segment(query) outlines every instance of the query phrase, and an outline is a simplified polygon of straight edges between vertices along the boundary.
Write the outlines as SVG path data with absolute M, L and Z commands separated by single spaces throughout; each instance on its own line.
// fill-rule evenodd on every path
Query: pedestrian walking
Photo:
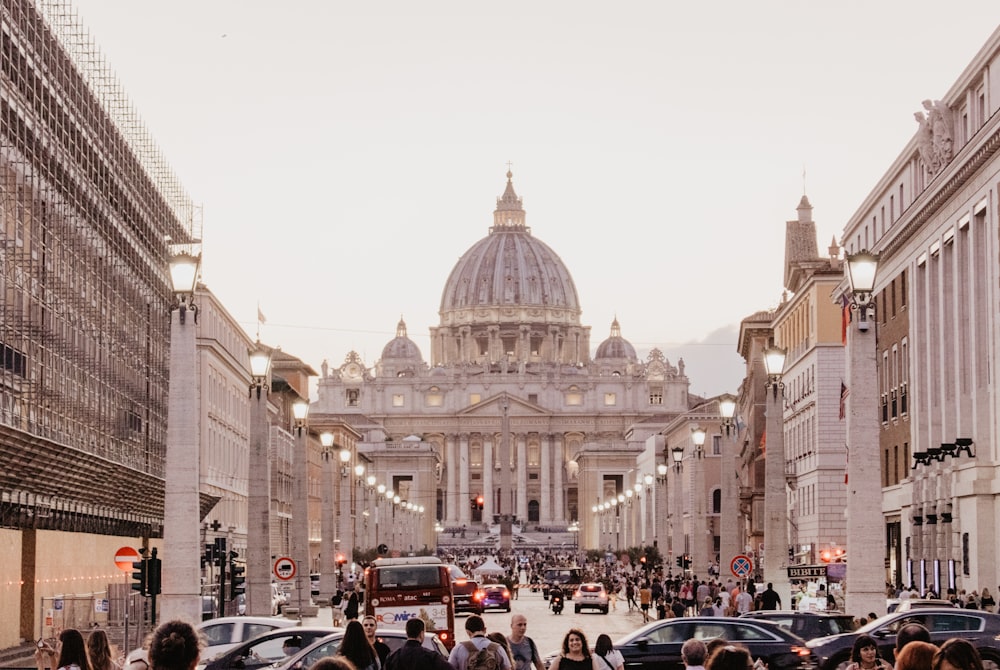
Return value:
M 544 666 L 536 645 L 532 639 L 526 635 L 528 623 L 526 617 L 522 614 L 514 614 L 511 618 L 511 632 L 507 639 L 513 658 L 514 670 L 544 670 Z
M 639 603 L 643 618 L 644 623 L 648 623 L 649 619 L 649 611 L 651 604 L 652 595 L 648 583 L 644 583 L 639 593 Z
M 94 629 L 87 638 L 87 651 L 92 670 L 120 670 L 120 666 L 113 659 L 113 653 L 107 633 L 101 629 Z
M 495 667 L 512 670 L 511 662 L 504 651 L 498 645 L 487 638 L 486 626 L 482 616 L 473 614 L 466 619 L 465 626 L 466 632 L 470 639 L 455 645 L 449 657 L 449 662 L 455 670 L 468 670 L 470 658 L 484 659 L 489 655 L 496 662 Z M 484 660 L 479 665 L 486 664 Z
M 80 631 L 72 628 L 66 628 L 59 635 L 56 647 L 43 642 L 41 647 L 37 648 L 34 655 L 38 670 L 91 670 L 88 656 L 84 639 Z
M 417 617 L 406 620 L 405 629 L 407 638 L 402 647 L 391 653 L 385 662 L 385 670 L 452 670 L 451 666 L 437 653 L 422 646 L 425 636 L 425 622 Z
M 779 594 L 773 589 L 773 583 L 768 582 L 766 589 L 760 594 L 761 604 L 761 609 L 766 610 L 777 610 L 781 608 L 781 599 Z
M 338 650 L 337 654 L 346 658 L 359 670 L 380 670 L 381 665 L 378 654 L 367 636 L 361 623 L 355 619 L 348 622 L 344 635 Z
M 150 667 L 154 670 L 193 670 L 199 660 L 201 648 L 201 638 L 189 623 L 177 620 L 173 620 L 162 624 L 155 630 L 150 641 L 149 650 Z
M 571 628 L 564 638 L 561 650 L 561 654 L 554 659 L 550 666 L 550 670 L 603 670 L 597 666 L 596 660 L 591 654 L 585 635 L 581 629 Z
M 686 670 L 705 670 L 704 666 L 707 654 L 707 648 L 704 642 L 698 639 L 693 638 L 684 642 L 681 649 L 682 662 L 684 663 Z
M 598 637 L 595 644 L 595 658 L 598 662 L 597 665 L 603 670 L 624 670 L 624 659 L 620 651 L 615 649 L 609 635 L 601 633 Z

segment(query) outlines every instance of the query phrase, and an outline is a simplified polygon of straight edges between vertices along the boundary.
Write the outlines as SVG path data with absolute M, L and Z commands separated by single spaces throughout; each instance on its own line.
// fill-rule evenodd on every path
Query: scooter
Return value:
M 559 594 L 553 594 L 550 599 L 550 606 L 554 614 L 560 614 L 564 607 L 563 596 Z

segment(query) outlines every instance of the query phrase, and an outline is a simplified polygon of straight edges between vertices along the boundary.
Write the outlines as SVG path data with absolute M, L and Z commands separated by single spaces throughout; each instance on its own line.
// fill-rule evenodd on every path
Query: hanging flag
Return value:
M 843 421 L 846 417 L 846 401 L 849 394 L 849 390 L 845 383 L 842 380 L 841 387 L 840 399 L 839 414 L 839 419 Z
M 258 304 L 258 320 L 260 324 L 266 323 L 266 317 L 265 317 Z
M 849 460 L 849 448 L 844 447 L 846 448 L 845 471 L 844 482 L 845 486 L 848 485 Z
M 847 345 L 847 333 L 851 317 L 850 300 L 846 294 L 841 296 L 842 312 L 842 344 Z
M 766 431 L 764 431 L 761 438 L 760 443 L 760 447 L 762 456 L 766 458 Z

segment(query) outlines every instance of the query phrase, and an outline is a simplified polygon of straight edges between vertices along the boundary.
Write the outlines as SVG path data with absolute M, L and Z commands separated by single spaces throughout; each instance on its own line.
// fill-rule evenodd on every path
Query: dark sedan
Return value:
M 287 659 L 274 664 L 272 670 L 305 670 L 311 667 L 317 660 L 326 656 L 336 655 L 343 637 L 343 631 L 330 635 L 313 643 Z M 401 647 L 406 641 L 405 631 L 401 629 L 386 629 L 376 631 L 376 639 L 386 644 L 389 649 L 390 653 Z M 445 660 L 450 653 L 435 633 L 426 633 L 423 646 L 440 654 Z
M 658 620 L 643 627 L 619 640 L 614 646 L 623 654 L 625 670 L 644 668 L 656 668 L 660 670 L 683 670 L 684 666 L 681 656 L 681 647 L 686 640 L 693 638 L 705 640 L 719 638 L 745 646 L 749 649 L 754 659 L 761 659 L 770 670 L 795 670 L 813 667 L 814 660 L 804 640 L 777 625 L 763 621 L 723 617 L 696 617 Z
M 303 648 L 340 630 L 332 627 L 300 627 L 296 626 L 273 630 L 236 645 L 207 663 L 204 670 L 249 670 L 266 667 L 286 659 Z
M 838 612 L 806 611 L 758 610 L 741 615 L 741 617 L 765 620 L 779 625 L 805 640 L 850 632 L 854 631 L 854 620 L 852 616 Z
M 932 642 L 940 646 L 945 640 L 956 637 L 968 639 L 979 651 L 987 670 L 1000 670 L 1000 615 L 977 610 L 969 610 L 953 608 L 921 608 L 905 612 L 896 612 L 877 619 L 850 633 L 811 640 L 807 644 L 817 658 L 821 670 L 843 670 L 849 662 L 851 650 L 855 639 L 862 634 L 871 635 L 878 643 L 880 656 L 893 663 L 897 631 L 905 624 L 913 622 L 923 624 L 930 632 Z

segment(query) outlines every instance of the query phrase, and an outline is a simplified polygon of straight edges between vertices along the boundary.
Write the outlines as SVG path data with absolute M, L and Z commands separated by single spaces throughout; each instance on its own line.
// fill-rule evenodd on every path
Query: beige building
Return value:
M 997 290 L 1000 280 L 998 228 L 1000 200 L 1000 32 L 996 31 L 948 90 L 914 105 L 918 122 L 916 132 L 845 225 L 842 243 L 849 254 L 868 248 L 881 256 L 876 283 L 877 381 L 882 400 L 879 410 L 882 428 L 879 442 L 883 484 L 882 509 L 886 530 L 887 581 L 942 593 L 951 587 L 970 590 L 996 586 L 999 576 L 994 558 L 1000 548 L 996 442 L 998 415 L 995 379 L 998 359 Z

